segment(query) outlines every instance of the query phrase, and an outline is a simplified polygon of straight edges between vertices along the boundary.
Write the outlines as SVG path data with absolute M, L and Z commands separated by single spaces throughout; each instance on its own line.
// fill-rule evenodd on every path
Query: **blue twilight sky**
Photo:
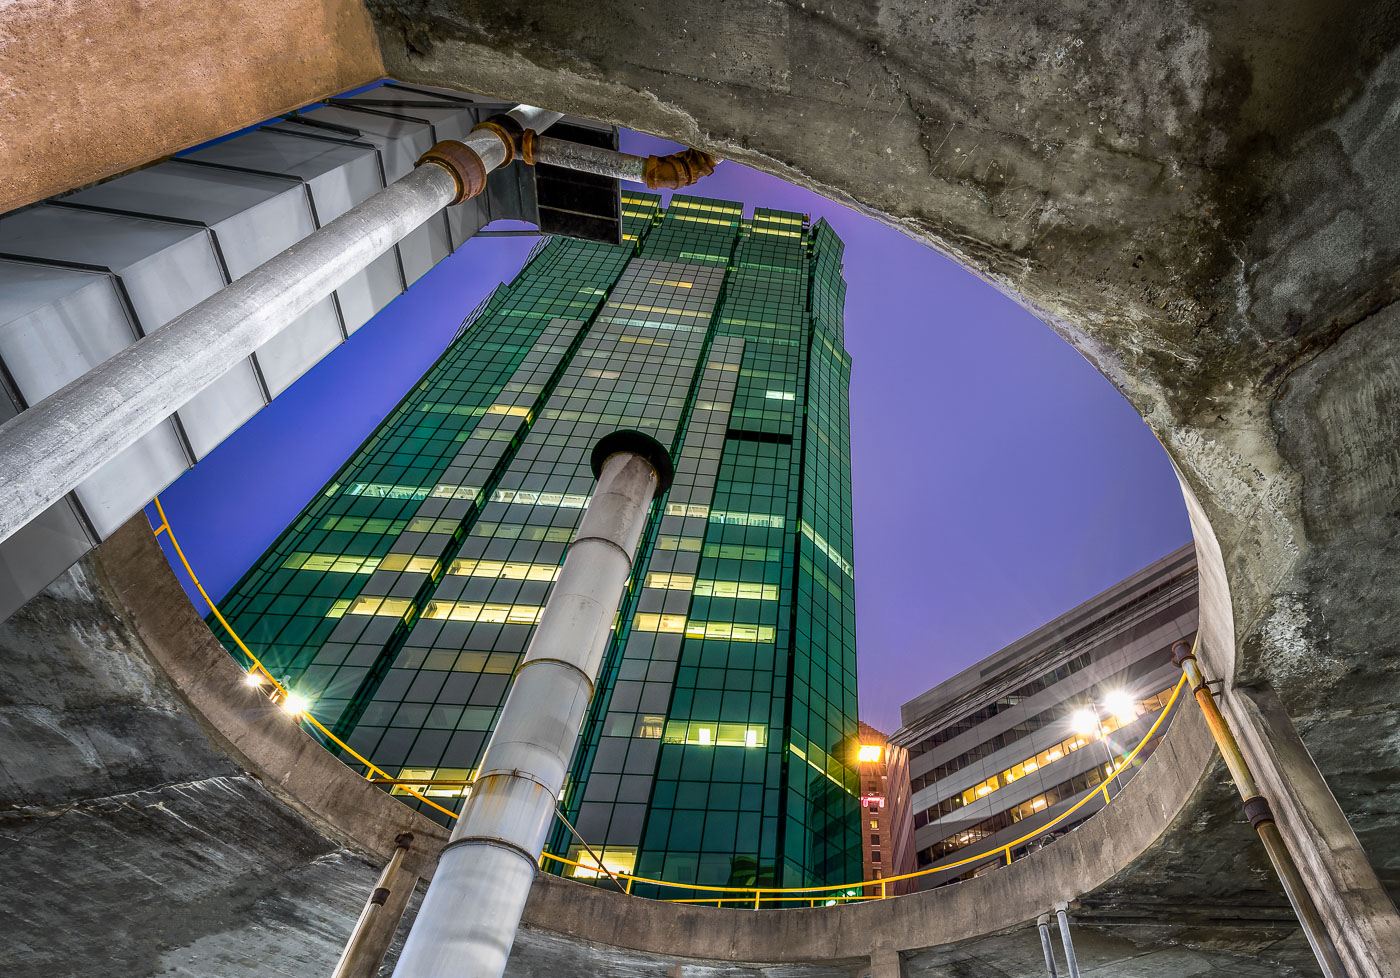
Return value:
M 899 705 L 1190 540 L 1185 510 L 1170 464 L 1148 428 L 1114 389 L 1050 329 L 972 274 L 894 230 L 778 179 L 726 161 L 692 193 L 826 218 L 845 241 L 846 345 L 854 360 L 851 389 L 860 707 L 863 720 L 889 733 L 899 726 Z M 462 319 L 492 287 L 516 274 L 534 237 L 488 237 L 471 239 L 160 496 L 188 558 L 216 602 L 233 585 L 444 349 Z M 640 154 L 672 152 L 673 144 L 624 131 L 622 150 Z

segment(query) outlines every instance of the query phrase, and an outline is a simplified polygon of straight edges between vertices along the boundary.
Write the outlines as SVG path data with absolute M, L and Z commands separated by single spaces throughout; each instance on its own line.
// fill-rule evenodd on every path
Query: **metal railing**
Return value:
M 910 873 L 850 883 L 802 887 L 736 887 L 665 881 L 611 870 L 603 866 L 582 863 L 545 851 L 539 860 L 542 868 L 548 863 L 572 867 L 598 877 L 608 876 L 631 896 L 635 886 L 717 894 L 713 896 L 661 898 L 667 902 L 760 909 L 765 903 L 789 906 L 812 906 L 885 899 L 894 895 L 888 885 L 1002 857 L 1009 866 L 1013 850 L 1051 830 L 1101 795 L 1105 805 L 1113 802 L 1107 787 L 1114 777 L 1130 765 L 1151 741 L 1172 710 L 1188 679 L 1184 673 L 1155 719 L 1134 748 L 1113 765 L 1102 782 L 1072 806 L 1030 833 L 974 855 L 935 865 Z M 455 820 L 458 814 L 430 799 L 416 788 L 428 789 L 440 784 L 461 790 L 461 780 L 398 779 L 359 754 L 304 709 L 288 710 L 296 721 L 305 722 L 365 769 L 362 776 L 373 784 L 393 786 Z M 286 708 L 293 696 L 272 674 L 232 628 L 202 586 L 179 545 L 158 497 L 153 500 L 162 523 L 153 531 L 157 537 L 165 532 L 178 558 L 214 616 L 250 662 L 249 675 L 257 677 L 258 685 L 270 685 L 269 697 Z M 879 892 L 866 895 L 871 888 Z

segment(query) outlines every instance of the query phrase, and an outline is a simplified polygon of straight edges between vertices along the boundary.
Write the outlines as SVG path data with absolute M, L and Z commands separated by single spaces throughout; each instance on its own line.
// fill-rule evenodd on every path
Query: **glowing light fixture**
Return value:
M 1024 769 L 1028 774 L 1038 769 L 1038 764 L 1032 760 L 1024 764 Z
M 1136 701 L 1127 693 L 1119 689 L 1111 693 L 1105 698 L 1104 704 L 1106 709 L 1114 716 L 1125 722 L 1136 718 Z
M 990 786 L 986 785 L 982 785 L 976 790 L 977 797 L 981 797 L 987 794 L 992 790 Z
M 874 762 L 879 761 L 882 751 L 881 745 L 860 745 L 858 753 L 858 760 L 861 762 Z
M 757 747 L 757 730 L 750 729 L 745 731 L 745 746 L 750 748 Z
M 701 727 L 698 731 L 698 740 L 701 745 L 708 745 L 712 743 L 712 731 L 708 728 Z
M 1091 709 L 1086 709 L 1077 710 L 1071 717 L 1072 728 L 1079 734 L 1088 735 L 1095 733 L 1098 726 L 1097 717 Z
M 1062 752 L 1058 750 L 1053 750 L 1047 754 L 1047 759 L 1050 761 L 1058 760 L 1063 756 Z
M 304 713 L 309 707 L 309 703 L 307 699 L 299 694 L 289 691 L 281 703 L 282 710 L 292 716 L 299 716 Z
M 253 687 L 257 687 L 261 686 L 265 683 L 266 679 L 263 673 L 259 670 L 255 668 L 249 670 L 245 675 L 244 681 L 246 685 Z

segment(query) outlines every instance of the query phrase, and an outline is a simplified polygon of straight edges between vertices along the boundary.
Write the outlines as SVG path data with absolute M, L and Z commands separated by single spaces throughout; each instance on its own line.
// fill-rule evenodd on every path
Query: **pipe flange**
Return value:
M 448 206 L 459 204 L 484 192 L 487 182 L 487 170 L 479 155 L 472 148 L 457 140 L 445 140 L 434 145 L 418 159 L 418 164 L 430 163 L 446 169 L 453 177 L 457 187 L 457 194 Z
M 502 142 L 505 152 L 505 156 L 500 166 L 503 167 L 511 163 L 516 154 L 525 131 L 522 125 L 515 119 L 507 114 L 497 114 L 473 126 L 472 132 L 484 130 L 494 133 Z
M 1275 820 L 1268 800 L 1262 796 L 1256 795 L 1243 801 L 1244 814 L 1248 817 L 1252 828 L 1257 831 L 1261 824 L 1274 822 Z
M 536 162 L 535 156 L 537 133 L 532 129 L 525 129 L 520 138 L 520 157 L 525 164 L 533 166 Z
M 1171 655 L 1171 663 L 1179 668 L 1186 660 L 1195 658 L 1193 646 L 1185 641 L 1178 641 L 1172 646 Z
M 596 479 L 600 477 L 604 462 L 612 455 L 623 452 L 635 454 L 646 460 L 656 471 L 658 483 L 654 498 L 659 497 L 669 489 L 674 479 L 674 467 L 668 450 L 656 439 L 640 431 L 629 429 L 621 429 L 606 435 L 596 444 L 591 455 L 591 467 Z

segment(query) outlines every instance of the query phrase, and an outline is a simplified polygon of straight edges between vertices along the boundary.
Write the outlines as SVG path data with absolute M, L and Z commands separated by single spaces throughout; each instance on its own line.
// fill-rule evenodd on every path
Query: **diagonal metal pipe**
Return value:
M 16 532 L 163 421 L 444 207 L 464 200 L 484 190 L 486 174 L 511 160 L 514 145 L 496 129 L 477 129 L 464 141 L 435 145 L 413 171 L 229 285 L 0 426 L 0 542 Z M 522 105 L 505 114 L 515 125 L 538 131 L 556 123 L 562 114 Z
M 503 974 L 572 754 L 574 750 L 652 500 L 669 487 L 673 469 L 666 449 L 648 435 L 622 430 L 602 438 L 592 454 L 597 485 L 520 666 L 480 765 L 480 772 L 441 858 L 393 974 L 397 978 L 498 978 Z

